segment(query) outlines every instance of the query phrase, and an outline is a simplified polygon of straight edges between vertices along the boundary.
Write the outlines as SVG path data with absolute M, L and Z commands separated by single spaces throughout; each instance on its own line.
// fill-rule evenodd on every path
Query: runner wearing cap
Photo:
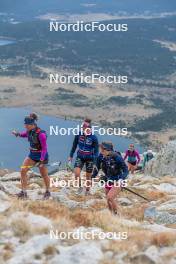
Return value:
M 92 134 L 91 125 L 91 120 L 89 119 L 85 119 L 82 125 L 82 129 L 83 133 L 80 131 L 79 135 L 76 135 L 74 139 L 72 148 L 70 154 L 69 161 L 72 161 L 73 159 L 74 154 L 77 148 L 77 156 L 75 162 L 74 168 L 75 175 L 75 179 L 79 181 L 79 188 L 77 194 L 81 194 L 83 190 L 83 187 L 81 183 L 81 179 L 80 177 L 81 171 L 83 168 L 85 164 L 86 168 L 86 195 L 90 194 L 91 181 L 91 177 L 93 168 L 93 165 L 98 155 L 98 149 L 99 151 L 98 144 L 98 140 L 96 136 Z
M 35 113 L 31 113 L 30 115 L 25 117 L 24 121 L 24 125 L 26 129 L 26 131 L 22 132 L 12 131 L 12 134 L 16 136 L 16 137 L 27 138 L 30 144 L 30 151 L 28 157 L 25 159 L 21 168 L 21 187 L 22 189 L 19 194 L 17 194 L 18 198 L 23 199 L 27 198 L 27 172 L 30 168 L 36 164 L 40 164 L 39 169 L 44 181 L 46 187 L 46 191 L 43 198 L 47 200 L 50 196 L 49 188 L 50 182 L 50 180 L 48 174 L 48 170 L 46 166 L 44 165 L 48 163 L 47 138 L 46 132 L 38 127 L 36 122 L 38 119 L 37 115 Z
M 100 145 L 100 153 L 97 159 L 96 166 L 93 171 L 92 178 L 94 178 L 97 176 L 100 169 L 102 170 L 105 176 L 102 178 L 105 184 L 105 190 L 107 201 L 108 207 L 111 212 L 115 214 L 117 214 L 118 210 L 118 205 L 116 201 L 117 195 L 120 193 L 121 189 L 121 184 L 117 181 L 121 180 L 125 180 L 127 178 L 128 174 L 128 169 L 122 157 L 118 153 L 114 151 L 112 142 L 102 142 Z

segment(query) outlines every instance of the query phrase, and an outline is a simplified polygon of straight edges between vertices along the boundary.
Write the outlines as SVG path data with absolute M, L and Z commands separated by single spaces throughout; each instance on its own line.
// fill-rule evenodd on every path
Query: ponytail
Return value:
M 35 121 L 38 121 L 38 115 L 36 113 L 32 113 L 28 116 Z
M 92 120 L 89 118 L 85 118 L 84 121 L 85 122 L 90 124 L 91 125 Z

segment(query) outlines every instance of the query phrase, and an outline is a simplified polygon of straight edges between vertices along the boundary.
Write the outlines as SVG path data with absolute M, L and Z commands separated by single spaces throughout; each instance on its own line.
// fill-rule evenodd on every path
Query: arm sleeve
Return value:
M 128 168 L 125 162 L 122 157 L 118 156 L 117 158 L 116 156 L 116 160 L 120 167 L 121 167 L 122 171 L 121 175 L 120 176 L 119 174 L 120 178 L 125 179 L 128 175 L 129 171 L 128 173 Z
M 47 151 L 47 142 L 46 144 L 47 138 L 45 133 L 40 133 L 39 136 L 40 143 L 42 148 L 41 152 L 41 156 L 40 160 L 42 161 L 46 159 L 45 158 Z
M 77 135 L 76 135 L 73 142 L 72 148 L 70 152 L 70 157 L 73 158 L 73 156 L 76 150 L 78 143 L 79 136 Z
M 136 152 L 137 162 L 137 164 L 139 164 L 141 159 L 139 154 L 137 150 Z
M 19 133 L 19 137 L 25 138 L 28 137 L 27 131 L 24 131 Z

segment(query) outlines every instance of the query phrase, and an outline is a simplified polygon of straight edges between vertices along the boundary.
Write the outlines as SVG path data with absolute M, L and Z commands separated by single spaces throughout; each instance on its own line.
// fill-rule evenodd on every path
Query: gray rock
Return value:
M 153 206 L 154 207 L 150 207 L 146 209 L 145 210 L 144 215 L 144 219 L 146 220 L 150 220 L 152 219 L 155 223 L 160 224 L 172 224 L 176 223 L 176 215 L 174 215 L 164 211 L 159 211 Z
M 2 256 L 0 256 L 0 263 L 2 264 L 6 264 Z
M 69 247 L 61 247 L 60 245 L 59 250 L 60 254 L 53 258 L 50 262 L 50 264 L 56 264 L 60 263 L 69 264 L 88 264 L 86 263 L 93 264 L 98 264 L 102 258 L 103 256 L 99 243 L 96 242 L 84 241 Z
M 141 225 L 142 228 L 150 230 L 156 233 L 168 232 L 175 233 L 176 233 L 176 229 L 170 228 L 157 224 L 147 224 L 149 223 L 145 224 L 147 223 Z
M 34 190 L 39 189 L 41 189 L 41 187 L 39 186 L 40 185 L 34 182 L 33 182 L 31 183 L 30 184 L 30 189 Z
M 7 244 L 11 244 L 15 247 L 17 247 L 19 244 L 20 238 L 16 237 L 14 237 L 14 234 L 12 230 L 8 229 L 7 229 L 2 232 L 1 233 L 1 243 L 4 244 L 2 243 Z
M 7 174 L 9 173 L 8 169 L 0 169 L 0 180 L 1 178 L 2 177 Z
M 153 245 L 149 247 L 145 252 L 146 255 L 148 256 L 152 256 L 152 260 L 153 260 L 157 263 L 159 263 L 161 261 L 159 255 L 160 253 L 157 247 Z
M 42 200 L 43 196 L 42 193 L 46 192 L 44 191 L 46 190 L 39 188 L 41 189 L 35 190 L 37 189 L 33 190 L 28 190 L 27 193 L 30 200 L 34 201 L 38 200 Z
M 176 212 L 176 201 L 174 202 L 170 202 L 170 201 L 167 203 L 163 204 L 156 209 L 163 211 L 171 210 L 175 210 Z
M 66 206 L 71 209 L 78 208 L 87 208 L 92 205 L 96 202 L 98 201 L 94 199 L 91 199 L 85 202 L 78 202 L 74 200 L 72 200 L 67 196 L 70 194 L 69 189 L 65 188 L 62 188 L 64 189 L 60 189 L 62 190 L 60 191 L 56 193 L 57 192 L 52 192 L 52 196 L 54 200 L 56 200 L 60 202 Z
M 2 201 L 4 202 L 0 201 L 1 202 L 0 205 L 0 213 L 2 213 L 9 209 L 11 207 L 11 203 L 7 201 Z
M 11 203 L 7 194 L 2 191 L 0 191 L 0 213 L 2 213 L 9 209 L 11 205 Z
M 7 194 L 9 194 L 13 195 L 18 193 L 19 191 L 20 193 L 20 189 L 17 187 L 16 186 L 14 183 L 10 182 L 0 182 L 0 190 L 1 190 Z
M 159 185 L 151 185 L 154 187 L 158 190 L 163 192 L 172 193 L 176 193 L 176 185 L 168 183 L 162 183 Z
M 144 219 L 148 220 L 149 219 L 155 219 L 156 217 L 156 207 L 154 206 L 150 207 L 149 207 L 145 209 L 144 214 Z
M 119 264 L 125 264 L 124 258 L 127 256 L 127 252 L 123 252 L 118 254 L 117 253 L 114 257 L 114 260 Z
M 173 261 L 175 259 L 176 261 L 176 249 L 175 251 L 176 247 L 176 243 L 172 246 L 174 247 L 169 247 L 165 246 L 167 247 L 162 247 L 160 250 L 160 254 L 161 258 L 167 256 L 165 257 L 169 256 L 172 256 L 173 258 L 172 257 Z M 176 228 L 175 231 L 176 233 Z
M 8 220 L 8 224 L 10 225 L 13 224 L 14 221 L 18 221 L 18 219 L 25 219 L 30 225 L 36 229 L 48 229 L 48 230 L 52 228 L 52 221 L 47 218 L 43 216 L 34 214 L 33 213 L 25 212 L 15 212 L 15 213 L 10 216 L 12 217 Z
M 167 212 L 157 212 L 155 220 L 156 223 L 161 224 L 175 224 L 176 222 L 176 215 L 173 215 Z
M 79 205 L 80 203 L 76 201 L 70 200 L 64 193 L 63 195 L 60 191 L 60 193 L 52 193 L 52 196 L 54 200 L 58 201 L 71 209 L 78 207 L 79 207 Z
M 112 259 L 114 253 L 111 251 L 107 251 L 104 255 L 105 258 L 108 259 Z
M 5 192 L 0 190 L 0 202 L 1 200 L 5 201 L 9 201 L 9 197 Z
M 57 245 L 57 241 L 53 239 L 50 239 L 49 235 L 41 235 L 39 236 L 35 236 L 26 242 L 26 243 L 21 245 L 16 248 L 14 255 L 8 262 L 7 260 L 7 264 L 28 264 L 35 263 L 35 256 L 37 255 L 41 255 L 45 249 L 49 246 L 55 246 Z
M 136 221 L 136 220 L 122 219 L 122 224 L 123 226 L 132 227 L 139 227 L 140 226 L 140 222 Z
M 176 176 L 176 140 L 172 141 L 170 141 L 167 145 L 163 147 L 159 153 L 157 154 L 155 158 L 148 163 L 145 170 L 145 174 L 150 175 L 155 177 L 166 176 L 168 175 L 174 177 Z
M 142 253 L 140 253 L 136 255 L 131 258 L 130 260 L 132 264 L 160 264 L 156 262 L 152 257 L 152 256 L 147 255 L 149 254 Z
M 172 259 L 171 260 L 168 264 L 176 264 L 176 258 Z
M 119 198 L 118 201 L 122 206 L 128 206 L 132 205 L 132 202 L 127 198 L 121 197 L 123 198 Z
M 20 173 L 18 172 L 14 172 L 12 173 L 6 174 L 2 177 L 0 179 L 2 181 L 11 181 L 20 180 Z

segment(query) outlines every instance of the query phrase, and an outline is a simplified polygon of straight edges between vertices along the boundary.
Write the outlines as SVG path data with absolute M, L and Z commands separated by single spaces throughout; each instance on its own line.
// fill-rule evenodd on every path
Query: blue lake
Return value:
M 0 39 L 0 46 L 5 46 L 6 45 L 13 44 L 15 41 L 7 39 Z
M 0 108 L 0 145 L 1 143 L 0 152 L 0 167 L 12 169 L 19 170 L 23 160 L 28 154 L 29 150 L 29 144 L 27 139 L 21 138 L 17 138 L 11 134 L 11 130 L 15 129 L 19 131 L 24 131 L 23 123 L 24 117 L 30 113 L 30 109 L 24 108 Z M 74 137 L 74 135 L 67 136 L 63 136 L 49 135 L 50 130 L 50 126 L 57 126 L 60 128 L 66 128 L 75 127 L 81 123 L 77 121 L 65 120 L 57 117 L 40 115 L 38 126 L 40 127 L 48 133 L 48 147 L 50 158 L 50 162 L 62 161 L 64 163 L 67 161 Z M 98 136 L 99 142 L 106 140 L 113 141 L 115 148 L 122 152 L 126 150 L 128 146 L 131 141 L 129 138 L 116 136 L 104 136 Z M 136 144 L 136 148 L 142 153 L 144 149 L 140 146 Z

